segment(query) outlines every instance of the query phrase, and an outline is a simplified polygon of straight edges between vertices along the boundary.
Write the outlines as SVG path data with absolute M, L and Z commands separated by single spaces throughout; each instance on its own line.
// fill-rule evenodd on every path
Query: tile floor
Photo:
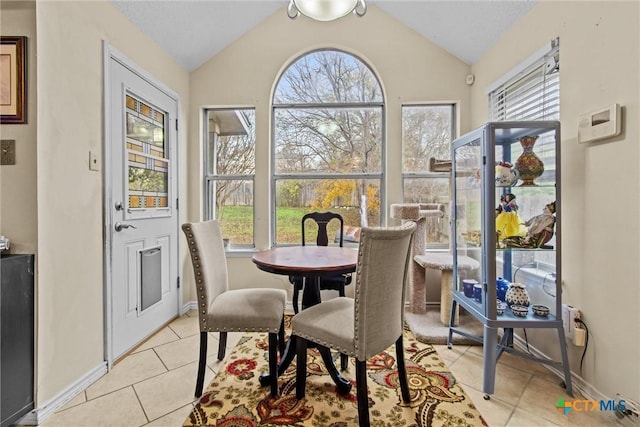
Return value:
M 42 427 L 101 426 L 181 426 L 195 404 L 194 393 L 199 341 L 197 313 L 192 311 L 172 322 L 120 362 L 109 372 L 45 421 Z M 632 425 L 619 423 L 611 413 L 599 412 L 571 412 L 565 416 L 555 408 L 558 398 L 571 399 L 560 386 L 560 380 L 540 364 L 507 354 L 502 356 L 497 367 L 496 391 L 488 402 L 483 399 L 482 386 L 482 347 L 458 345 L 449 350 L 445 345 L 435 347 L 490 426 L 609 426 Z M 205 385 L 211 381 L 222 363 L 217 360 L 217 334 L 212 334 L 209 341 L 209 357 Z M 227 355 L 242 334 L 229 333 Z

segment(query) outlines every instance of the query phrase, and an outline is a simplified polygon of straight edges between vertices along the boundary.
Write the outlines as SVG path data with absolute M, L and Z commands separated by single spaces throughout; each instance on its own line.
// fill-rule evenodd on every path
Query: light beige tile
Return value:
M 132 352 L 133 353 L 137 353 L 161 345 L 179 340 L 181 338 L 171 329 L 166 327 L 159 331 Z
M 178 426 L 182 426 L 187 418 L 194 408 L 193 404 L 189 404 L 180 408 L 145 425 L 145 427 L 161 427 Z
M 131 386 L 86 402 L 63 411 L 55 413 L 40 426 L 45 427 L 85 427 L 89 426 L 93 427 L 110 426 L 139 426 L 147 423 L 147 419 Z
M 455 345 L 450 349 L 445 345 L 433 345 L 434 348 L 443 361 L 448 365 L 456 360 L 469 349 L 469 346 Z
M 534 413 L 531 413 L 522 409 L 516 408 L 516 409 L 506 425 L 508 427 L 551 427 L 559 425 L 547 420 L 542 418 L 538 415 Z
M 483 417 L 489 426 L 496 427 L 501 426 L 505 426 L 515 408 L 512 404 L 506 402 L 492 395 L 489 401 L 484 399 L 485 394 L 471 386 L 465 385 L 463 388 Z
M 184 338 L 180 340 L 159 346 L 154 348 L 159 357 L 169 370 L 194 362 L 198 362 L 200 347 L 200 334 Z M 207 351 L 208 361 L 213 355 L 217 357 L 219 342 L 218 337 L 219 333 L 209 333 L 209 339 L 207 347 Z M 227 343 L 227 350 L 225 355 L 225 359 L 235 346 L 237 340 L 231 341 L 228 336 Z
M 199 348 L 200 342 L 199 335 L 194 335 L 183 339 L 155 347 L 154 350 L 168 369 L 169 370 L 197 361 L 199 356 Z M 209 355 L 211 351 L 212 344 L 215 340 L 210 339 L 207 351 Z M 217 341 L 215 341 L 216 347 L 217 345 Z
M 519 356 L 504 351 L 498 360 L 499 363 L 531 373 L 533 375 L 542 377 L 552 381 L 557 380 L 562 381 L 557 375 L 547 368 L 544 364 Z M 470 353 L 476 354 L 482 356 L 483 354 L 483 346 L 472 346 L 469 350 Z
M 482 356 L 483 355 L 484 347 L 482 346 L 469 346 L 468 351 L 471 353 Z
M 134 388 L 148 418 L 154 420 L 166 415 L 195 401 L 194 395 L 197 372 L 197 363 L 195 362 L 184 366 L 149 379 L 145 381 L 135 384 Z M 208 368 L 205 372 L 204 389 L 210 383 L 215 374 Z
M 558 386 L 557 382 L 550 382 L 541 378 L 535 377 L 529 384 L 523 395 L 518 408 L 537 414 L 544 419 L 559 425 L 601 426 L 616 425 L 615 415 L 609 412 L 591 411 L 581 411 L 571 410 L 566 415 L 561 411 L 556 408 L 559 398 L 563 398 L 566 401 L 573 401 L 577 399 L 583 399 L 583 397 L 576 394 L 571 398 L 563 387 Z M 579 406 L 580 410 L 585 406 Z
M 559 425 L 568 426 L 597 427 L 620 427 L 626 425 L 634 425 L 633 422 L 630 424 L 625 424 L 618 421 L 614 413 L 609 411 L 602 411 L 578 412 L 572 411 L 563 419 L 563 423 Z
M 122 388 L 160 374 L 167 370 L 153 350 L 146 350 L 142 352 L 129 355 L 124 359 L 115 365 L 112 370 L 86 389 L 87 399 L 90 400 L 97 397 Z
M 177 334 L 180 338 L 184 338 L 193 335 L 200 334 L 198 317 L 193 317 L 184 315 L 171 322 L 168 326 L 171 330 Z
M 504 365 L 496 364 L 495 384 L 493 395 L 509 404 L 516 405 L 526 386 L 532 376 L 529 373 L 511 368 Z M 478 390 L 483 390 L 483 358 L 480 356 L 471 352 L 467 352 L 450 365 L 450 369 L 457 380 L 463 384 L 468 385 Z
M 197 318 L 198 316 L 198 311 L 193 309 L 188 311 L 184 314 L 190 317 L 194 317 Z
M 499 359 L 497 363 L 503 364 L 510 367 L 528 372 L 535 376 L 547 379 L 549 381 L 554 381 L 559 383 L 563 380 L 550 370 L 543 364 L 529 359 L 504 352 Z
M 83 391 L 62 407 L 59 411 L 65 410 L 77 405 L 83 403 L 87 401 L 85 393 L 85 391 Z

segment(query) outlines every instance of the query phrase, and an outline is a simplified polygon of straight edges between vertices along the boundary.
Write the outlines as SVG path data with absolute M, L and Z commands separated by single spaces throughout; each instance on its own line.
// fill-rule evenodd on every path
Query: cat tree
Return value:
M 426 218 L 444 218 L 444 204 L 392 204 L 390 211 L 391 218 L 415 222 L 417 226 L 415 231 L 411 253 L 412 262 L 409 271 L 409 290 L 410 296 L 409 311 L 415 314 L 425 314 L 427 310 L 426 291 L 426 269 L 428 268 L 441 271 L 440 319 L 443 325 L 449 326 L 450 312 L 453 290 L 453 257 L 451 253 L 436 252 L 426 253 Z M 479 267 L 479 262 L 467 256 L 460 256 L 457 261 L 457 266 L 460 271 L 473 271 Z M 454 324 L 458 325 L 458 314 L 456 310 Z
M 444 218 L 444 204 L 433 204 L 391 204 L 390 214 L 391 218 L 406 221 L 411 221 L 416 223 L 416 230 L 414 234 L 411 252 L 411 259 L 414 260 L 417 255 L 423 255 L 426 250 L 426 218 Z M 422 314 L 426 313 L 426 291 L 425 268 L 414 261 L 411 264 L 409 271 L 409 285 L 410 301 L 409 310 L 414 313 L 418 314 Z

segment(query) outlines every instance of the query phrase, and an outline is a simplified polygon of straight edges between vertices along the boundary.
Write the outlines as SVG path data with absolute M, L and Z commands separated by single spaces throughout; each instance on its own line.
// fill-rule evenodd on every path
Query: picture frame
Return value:
M 23 36 L 0 36 L 0 124 L 23 124 L 27 123 L 27 88 L 26 71 L 27 37 Z

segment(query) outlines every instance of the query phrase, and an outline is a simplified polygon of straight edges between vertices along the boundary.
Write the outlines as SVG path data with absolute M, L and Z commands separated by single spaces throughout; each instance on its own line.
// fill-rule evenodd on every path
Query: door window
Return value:
M 126 137 L 127 175 L 128 181 L 126 199 L 127 203 L 126 218 L 139 218 L 163 216 L 170 216 L 169 203 L 169 190 L 168 185 L 170 166 L 170 162 L 165 142 L 165 113 L 128 94 L 126 98 Z

